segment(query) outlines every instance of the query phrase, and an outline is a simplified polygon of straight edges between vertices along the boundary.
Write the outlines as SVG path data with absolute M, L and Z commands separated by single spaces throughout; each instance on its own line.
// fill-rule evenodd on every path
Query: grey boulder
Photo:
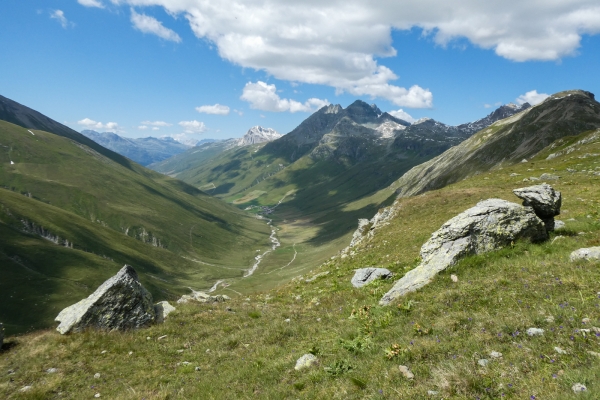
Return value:
M 136 272 L 130 265 L 125 265 L 117 274 L 106 281 L 93 293 L 87 298 L 62 310 L 55 320 L 61 324 L 56 329 L 62 334 L 73 332 L 79 332 L 88 328 L 94 328 L 104 330 L 123 330 L 143 327 L 155 321 L 155 313 L 152 296 L 140 283 Z
M 165 301 L 161 301 L 154 306 L 156 318 L 155 319 L 157 323 L 163 323 L 164 321 L 170 313 L 176 310 L 176 308 L 172 306 L 169 302 Z
M 548 235 L 543 222 L 538 218 L 530 207 L 526 207 L 500 199 L 488 199 L 465 211 L 446 222 L 421 248 L 421 264 L 397 281 L 390 291 L 384 295 L 380 301 L 380 305 L 387 305 L 397 298 L 422 287 L 429 283 L 437 273 L 456 263 L 459 259 L 468 255 L 485 253 L 503 247 L 520 238 L 525 238 L 535 242 L 547 239 Z
M 583 248 L 573 251 L 570 256 L 570 261 L 589 260 L 600 260 L 600 247 L 593 247 L 589 248 Z
M 357 269 L 351 281 L 352 285 L 358 288 L 370 283 L 375 280 L 380 279 L 386 279 L 392 276 L 392 274 L 389 270 L 384 268 L 379 268 L 370 267 L 366 268 Z
M 554 217 L 560 214 L 561 202 L 562 202 L 561 193 L 549 185 L 544 183 L 544 184 L 521 188 L 513 190 L 513 193 L 518 197 L 523 200 L 523 205 L 532 207 L 539 218 L 543 220 L 548 231 L 554 230 Z
M 184 295 L 176 302 L 179 304 L 184 304 L 190 301 L 194 301 L 202 303 L 217 303 L 224 302 L 230 300 L 230 297 L 226 295 L 219 295 L 213 296 L 201 291 L 196 291 L 192 290 L 192 295 Z

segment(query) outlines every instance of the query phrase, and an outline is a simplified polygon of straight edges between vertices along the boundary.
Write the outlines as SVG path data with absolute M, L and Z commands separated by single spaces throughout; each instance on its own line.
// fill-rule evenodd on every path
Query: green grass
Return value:
M 0 280 L 0 321 L 6 323 L 8 334 L 53 326 L 52 320 L 60 309 L 90 294 L 93 289 L 127 263 L 138 270 L 156 299 L 175 299 L 191 287 L 207 290 L 217 279 L 241 277 L 252 264 L 256 248 L 267 249 L 269 231 L 265 223 L 184 183 L 149 170 L 133 163 L 127 168 L 80 144 L 54 134 L 38 131 L 33 135 L 25 129 L 0 120 L 0 255 L 4 279 Z M 73 243 L 73 249 L 58 245 L 26 231 L 23 220 Z M 24 312 L 24 302 L 36 304 L 35 312 Z M 15 293 L 24 300 L 17 302 L 11 300 Z
M 545 161 L 545 153 L 527 163 L 479 175 L 443 189 L 398 201 L 398 216 L 349 257 L 330 260 L 286 284 L 266 292 L 233 298 L 229 303 L 212 305 L 187 304 L 178 306 L 165 324 L 127 333 L 88 332 L 67 337 L 50 330 L 9 338 L 0 356 L 0 371 L 14 370 L 14 374 L 0 374 L 0 396 L 6 398 L 86 398 L 100 392 L 103 398 L 119 399 L 220 398 L 387 399 L 405 398 L 486 399 L 500 398 L 517 399 L 595 399 L 600 391 L 600 359 L 587 352 L 600 352 L 600 337 L 580 330 L 600 326 L 600 263 L 568 261 L 571 250 L 600 245 L 600 177 L 588 172 L 600 167 L 600 158 L 584 154 L 600 154 L 600 143 L 591 143 L 565 156 Z M 518 241 L 514 246 L 496 252 L 470 257 L 438 275 L 431 284 L 387 307 L 377 305 L 380 298 L 394 282 L 379 280 L 359 290 L 349 284 L 355 269 L 370 265 L 388 267 L 399 276 L 417 265 L 420 247 L 445 221 L 486 198 L 496 197 L 518 202 L 510 190 L 529 184 L 521 181 L 526 176 L 538 176 L 544 172 L 553 172 L 563 177 L 551 184 L 563 193 L 562 219 L 568 224 L 565 230 L 552 233 L 549 241 L 539 244 Z M 295 359 L 308 352 L 318 355 L 319 365 L 309 370 L 294 371 Z M 407 365 L 416 377 L 411 382 L 400 374 L 398 365 Z M 545 329 L 544 336 L 530 337 L 524 333 L 530 326 Z M 588 392 L 575 395 L 570 387 L 577 382 L 586 384 Z M 305 279 L 325 271 L 330 273 L 307 283 Z M 491 360 L 486 368 L 477 365 L 482 357 Z M 504 354 L 499 360 L 490 358 L 491 350 Z M 32 390 L 24 394 L 17 390 L 31 384 Z M 47 368 L 59 368 L 58 374 L 46 374 Z M 565 350 L 568 354 L 556 354 L 554 346 Z M 458 275 L 458 283 L 451 282 L 450 274 Z M 438 391 L 438 396 L 428 396 L 429 390 Z

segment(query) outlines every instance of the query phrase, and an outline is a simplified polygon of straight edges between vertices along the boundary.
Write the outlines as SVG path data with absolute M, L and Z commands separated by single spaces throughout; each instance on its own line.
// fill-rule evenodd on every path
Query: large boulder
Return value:
M 523 205 L 532 207 L 538 217 L 544 221 L 547 231 L 551 231 L 554 230 L 554 217 L 560 214 L 561 203 L 562 201 L 560 192 L 555 190 L 551 185 L 543 184 L 513 190 L 513 193 L 518 197 L 523 200 Z
M 456 263 L 459 259 L 468 255 L 485 253 L 503 247 L 520 238 L 527 238 L 534 242 L 547 239 L 548 235 L 542 220 L 538 218 L 530 207 L 526 207 L 500 199 L 488 199 L 467 210 L 446 222 L 421 248 L 422 263 L 402 277 L 380 301 L 380 305 L 386 305 L 393 301 L 397 298 L 422 287 L 429 283 L 437 273 Z
M 592 247 L 590 248 L 581 248 L 572 252 L 570 255 L 570 261 L 591 260 L 595 261 L 600 259 L 600 247 Z
M 130 265 L 125 265 L 117 274 L 106 281 L 93 293 L 87 298 L 62 310 L 55 320 L 61 324 L 56 328 L 62 335 L 71 332 L 78 332 L 90 328 L 106 330 L 123 330 L 142 327 L 155 322 L 155 311 L 151 295 L 140 283 L 136 272 Z
M 172 306 L 169 302 L 165 301 L 162 301 L 154 305 L 155 313 L 155 322 L 158 323 L 163 323 L 167 317 L 170 313 L 176 310 L 176 308 Z
M 386 279 L 392 276 L 392 273 L 388 269 L 382 268 L 367 267 L 356 270 L 355 274 L 351 280 L 352 285 L 358 288 L 368 284 L 378 279 Z

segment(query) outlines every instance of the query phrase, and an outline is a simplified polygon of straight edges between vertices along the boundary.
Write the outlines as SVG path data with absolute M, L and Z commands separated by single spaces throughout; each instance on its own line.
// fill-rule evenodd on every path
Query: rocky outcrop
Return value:
M 359 288 L 372 282 L 378 279 L 387 279 L 393 275 L 389 270 L 384 268 L 379 268 L 370 267 L 366 268 L 363 268 L 356 270 L 355 274 L 351 280 L 352 286 Z
M 573 251 L 570 256 L 570 261 L 589 260 L 600 260 L 600 247 L 593 247 L 589 248 L 583 248 Z
M 56 329 L 62 334 L 81 331 L 90 328 L 106 330 L 123 330 L 143 327 L 155 321 L 155 313 L 152 296 L 140 283 L 136 272 L 130 265 L 125 265 L 117 274 L 106 281 L 93 293 L 87 298 L 61 311 L 55 320 L 61 324 Z
M 184 304 L 190 301 L 194 301 L 202 303 L 217 303 L 224 302 L 231 299 L 226 295 L 219 295 L 213 296 L 206 293 L 205 292 L 195 291 L 192 290 L 192 295 L 184 295 L 176 302 L 179 304 Z
M 169 302 L 165 301 L 162 301 L 154 305 L 155 315 L 155 322 L 158 323 L 163 323 L 164 321 L 170 313 L 176 310 L 176 308 L 172 306 Z
M 422 263 L 402 277 L 380 301 L 380 305 L 386 305 L 393 301 L 397 298 L 422 287 L 429 283 L 437 273 L 456 263 L 459 259 L 467 255 L 484 253 L 501 248 L 520 238 L 526 238 L 536 242 L 547 239 L 548 235 L 543 222 L 536 216 L 531 207 L 526 207 L 500 199 L 488 199 L 467 210 L 446 222 L 439 230 L 433 233 L 431 239 L 424 244 L 421 249 Z
M 547 231 L 553 231 L 555 224 L 554 217 L 560 214 L 560 209 L 562 200 L 561 193 L 548 184 L 540 184 L 542 185 L 537 185 L 513 190 L 513 193 L 518 197 L 523 200 L 523 205 L 532 207 L 538 217 L 544 221 Z
M 397 207 L 391 206 L 379 210 L 375 216 L 371 220 L 365 219 L 358 219 L 358 228 L 354 233 L 351 242 L 348 247 L 343 250 L 342 253 L 348 253 L 349 250 L 359 244 L 365 239 L 371 238 L 379 228 L 388 224 L 391 219 L 397 214 Z

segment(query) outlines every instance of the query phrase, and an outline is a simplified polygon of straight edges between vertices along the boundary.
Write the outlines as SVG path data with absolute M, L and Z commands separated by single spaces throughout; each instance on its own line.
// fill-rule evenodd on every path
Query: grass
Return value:
M 589 351 L 600 353 L 600 338 L 591 328 L 600 326 L 600 262 L 569 262 L 570 252 L 581 247 L 600 246 L 600 177 L 588 172 L 600 167 L 599 161 L 600 143 L 592 143 L 552 160 L 545 160 L 545 152 L 530 162 L 475 176 L 438 191 L 398 201 L 398 216 L 349 257 L 332 259 L 297 278 L 270 291 L 232 298 L 228 304 L 180 304 L 164 324 L 125 333 L 88 332 L 64 337 L 53 331 L 42 331 L 8 339 L 0 359 L 0 398 L 87 398 L 99 392 L 103 398 L 120 399 L 138 398 L 157 399 L 189 398 L 224 399 L 234 398 L 373 399 L 418 398 L 473 399 L 594 399 L 600 392 L 600 359 Z M 419 248 L 445 221 L 486 198 L 496 197 L 518 202 L 511 190 L 528 184 L 522 178 L 552 171 L 563 178 L 551 184 L 563 193 L 562 220 L 566 221 L 566 229 L 552 233 L 549 241 L 537 245 L 522 241 L 500 251 L 467 258 L 435 277 L 432 283 L 384 308 L 377 303 L 393 282 L 380 280 L 358 290 L 349 284 L 355 269 L 371 265 L 390 268 L 398 277 L 418 264 Z M 309 352 L 317 356 L 320 364 L 308 370 L 294 371 L 295 360 Z M 575 383 L 585 383 L 589 391 L 575 395 L 570 388 Z M 399 365 L 408 366 L 415 376 L 411 381 L 400 374 Z M 532 326 L 546 330 L 542 336 L 528 336 L 525 331 Z M 502 352 L 502 358 L 492 359 L 491 351 Z M 330 272 L 307 283 L 307 279 L 326 271 Z M 486 368 L 477 363 L 483 358 L 490 360 Z M 25 385 L 33 386 L 29 392 L 18 392 Z M 50 368 L 59 368 L 55 375 L 45 372 Z M 556 353 L 555 346 L 565 350 L 567 354 Z M 456 284 L 449 278 L 452 273 L 458 277 Z

